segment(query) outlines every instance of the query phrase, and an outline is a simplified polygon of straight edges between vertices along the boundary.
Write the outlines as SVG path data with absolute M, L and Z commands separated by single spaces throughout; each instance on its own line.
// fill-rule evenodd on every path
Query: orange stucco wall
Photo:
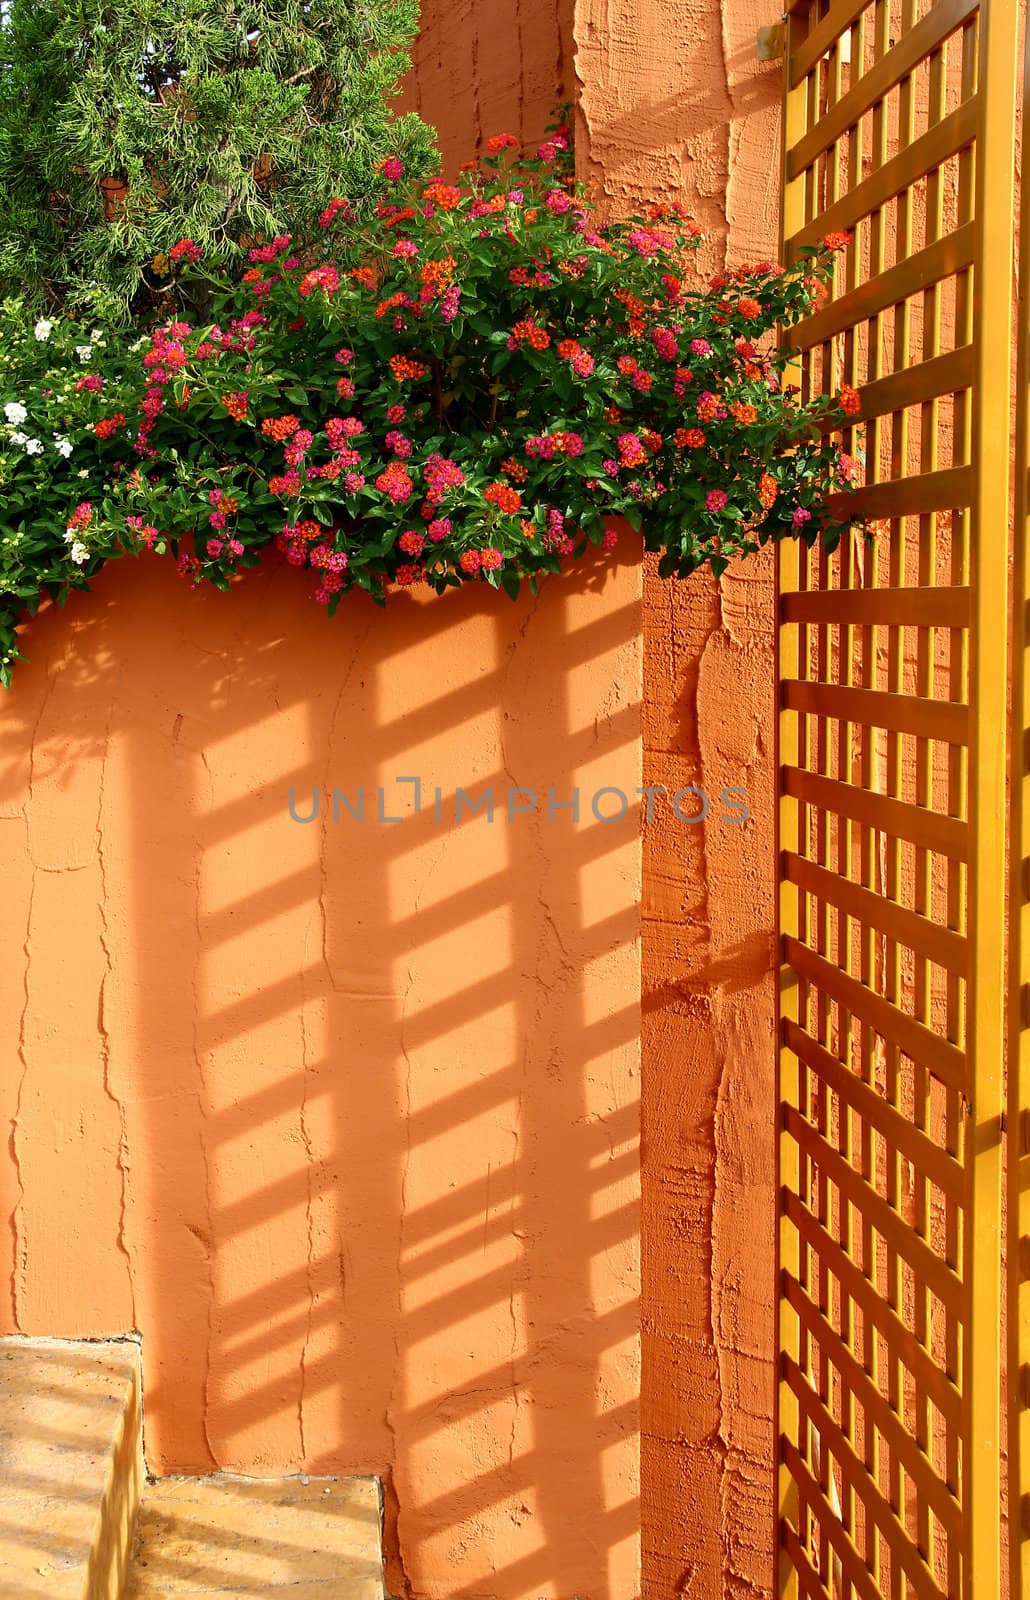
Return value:
M 774 1114 L 774 854 L 773 850 L 774 594 L 771 559 L 755 558 L 714 582 L 701 576 L 669 586 L 649 571 L 644 586 L 644 772 L 648 785 L 745 786 L 753 817 L 745 828 L 678 829 L 666 811 L 644 835 L 642 1050 L 642 1532 L 645 1593 L 655 1600 L 758 1600 L 773 1588 Z M 777 255 L 780 66 L 756 63 L 756 32 L 781 14 L 772 0 L 576 0 L 575 33 L 582 173 L 610 213 L 625 213 L 662 196 L 682 199 L 706 232 L 701 273 Z
M 596 789 L 639 784 L 640 573 L 634 564 L 598 567 L 514 607 L 493 594 L 392 602 L 384 614 L 358 597 L 330 625 L 306 597 L 306 584 L 274 561 L 227 596 L 190 592 L 157 559 L 105 572 L 91 597 L 39 617 L 26 641 L 32 658 L 5 704 L 0 804 L 5 923 L 2 1116 L 11 1138 L 3 1165 L 3 1329 L 64 1336 L 143 1331 L 147 1462 L 154 1471 L 379 1472 L 389 1484 L 394 1593 L 632 1597 L 637 1591 L 639 838 L 636 820 L 598 822 L 589 800 Z M 496 792 L 498 811 L 454 818 L 457 788 Z M 506 795 L 535 789 L 542 806 L 507 820 Z M 363 823 L 328 803 L 332 786 L 367 808 Z M 564 802 L 580 787 L 582 813 L 547 812 L 547 791 Z
M 144 1330 L 148 1459 L 155 1470 L 370 1471 L 386 1475 L 393 1593 L 632 1600 L 641 1585 L 653 1600 L 754 1600 L 772 1587 L 772 586 L 768 564 L 667 586 L 627 565 L 547 589 L 537 606 L 459 596 L 440 605 L 403 597 L 383 615 L 356 599 L 329 626 L 274 563 L 228 596 L 186 593 L 158 562 L 104 574 L 93 596 L 37 620 L 1 725 L 0 838 L 6 960 L 0 972 L 0 1119 L 11 1138 L 0 1171 L 0 1329 L 59 1334 Z M 778 69 L 754 64 L 754 30 L 776 12 L 758 0 L 427 0 L 407 102 L 435 124 L 452 168 L 492 130 L 535 140 L 576 79 L 582 170 L 613 212 L 665 192 L 684 196 L 708 232 L 705 267 L 775 252 Z M 480 789 L 661 785 L 746 786 L 754 819 L 744 827 L 684 827 L 661 805 L 646 831 L 584 818 L 435 819 L 432 790 Z M 405 774 L 424 779 L 423 811 L 398 823 L 289 820 L 286 791 L 388 789 L 387 812 Z M 642 868 L 643 1018 L 637 937 Z M 647 683 L 640 740 L 640 649 Z

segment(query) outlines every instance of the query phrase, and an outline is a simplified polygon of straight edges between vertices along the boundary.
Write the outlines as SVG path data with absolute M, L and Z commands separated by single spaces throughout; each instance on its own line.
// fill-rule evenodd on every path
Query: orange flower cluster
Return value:
M 461 199 L 461 192 L 456 186 L 435 182 L 423 190 L 423 198 L 431 201 L 445 211 L 450 211 L 457 207 Z
M 623 304 L 626 310 L 628 331 L 632 337 L 641 337 L 645 327 L 644 316 L 645 308 L 642 301 L 628 290 L 622 289 L 617 289 L 613 292 L 615 298 Z
M 704 445 L 706 436 L 703 430 L 699 428 L 678 428 L 673 435 L 674 443 L 678 449 L 691 448 L 699 448 Z
M 286 414 L 277 418 L 265 418 L 261 424 L 261 433 L 279 442 L 283 442 L 294 434 L 299 426 L 299 420 L 294 414 Z
M 376 273 L 370 266 L 361 266 L 351 270 L 349 274 L 352 280 L 369 289 L 374 289 L 376 285 Z
M 839 230 L 833 230 L 825 235 L 823 243 L 827 248 L 833 250 L 844 250 L 851 242 L 851 235 L 847 231 Z
M 99 438 L 105 439 L 111 436 L 119 426 L 124 425 L 126 419 L 123 413 L 118 412 L 107 418 L 102 419 L 95 424 L 94 431 Z
M 401 208 L 383 221 L 383 228 L 391 229 L 413 218 L 417 214 L 415 207 L 407 206 Z
M 419 276 L 422 284 L 433 283 L 440 289 L 445 288 L 452 282 L 456 266 L 456 262 L 454 256 L 446 256 L 440 259 L 426 261 L 421 267 Z
M 774 479 L 767 473 L 763 473 L 759 480 L 758 489 L 760 504 L 767 510 L 771 508 L 777 497 L 777 486 Z
M 737 303 L 737 313 L 748 320 L 753 320 L 761 316 L 762 308 L 759 302 L 750 297 L 742 297 Z
M 381 319 L 391 311 L 402 305 L 410 305 L 410 297 L 402 291 L 398 291 L 388 297 L 377 305 L 375 313 L 377 319 Z
M 853 416 L 857 415 L 861 412 L 862 406 L 861 396 L 853 386 L 844 383 L 841 388 L 839 399 L 841 408 L 846 415 Z
M 508 456 L 501 464 L 502 471 L 517 482 L 525 482 L 528 477 L 528 469 L 513 457 Z
M 528 342 L 534 349 L 541 350 L 548 348 L 551 342 L 550 335 L 543 329 L 538 326 L 533 318 L 525 318 L 516 322 L 512 330 L 512 337 L 518 342 Z
M 510 514 L 514 514 L 520 510 L 522 503 L 521 495 L 509 486 L 498 482 L 487 486 L 484 492 L 484 499 L 497 505 L 500 511 Z
M 757 419 L 757 409 L 752 405 L 739 402 L 732 402 L 728 408 L 731 415 L 739 422 L 745 425 L 753 424 Z
M 504 149 L 517 147 L 518 142 L 514 135 L 507 133 L 493 135 L 486 140 L 486 147 L 488 154 L 495 155 Z
M 402 355 L 395 355 L 390 358 L 389 365 L 394 377 L 398 382 L 411 381 L 417 381 L 426 375 L 428 368 L 424 363 Z
M 231 392 L 221 396 L 221 404 L 235 421 L 240 422 L 245 421 L 248 413 L 249 397 L 243 392 Z

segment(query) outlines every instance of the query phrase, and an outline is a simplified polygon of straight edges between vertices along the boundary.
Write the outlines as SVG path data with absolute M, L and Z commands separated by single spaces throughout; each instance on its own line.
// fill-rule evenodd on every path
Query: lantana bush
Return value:
M 531 159 L 518 159 L 511 135 L 494 136 L 457 183 L 409 181 L 399 156 L 381 162 L 382 195 L 370 226 L 343 197 L 332 200 L 301 239 L 283 234 L 253 241 L 245 270 L 229 271 L 187 237 L 171 248 L 169 293 L 150 325 L 127 332 L 62 317 L 34 319 L 15 301 L 4 306 L 0 401 L 0 677 L 6 683 L 19 650 L 16 623 L 47 594 L 61 603 L 116 555 L 170 557 L 186 582 L 227 588 L 272 545 L 308 576 L 313 600 L 331 614 L 350 588 L 364 589 L 376 600 L 416 583 L 439 592 L 474 581 L 517 593 L 634 531 L 668 578 L 726 564 L 784 536 L 835 545 L 849 521 L 840 494 L 858 472 L 833 435 L 858 400 L 852 391 L 804 405 L 789 383 L 789 353 L 775 335 L 811 310 L 846 238 L 836 234 L 786 270 L 767 262 L 702 282 L 691 267 L 700 232 L 677 205 L 655 206 L 644 216 L 602 224 L 569 175 L 569 131 L 559 124 Z M 210 312 L 199 325 L 180 308 L 198 302 L 197 282 Z

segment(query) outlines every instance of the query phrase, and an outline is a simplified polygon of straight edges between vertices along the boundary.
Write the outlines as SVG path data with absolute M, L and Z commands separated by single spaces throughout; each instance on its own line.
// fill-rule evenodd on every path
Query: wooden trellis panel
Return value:
M 827 302 L 789 336 L 806 396 L 852 384 L 863 401 L 843 444 L 864 466 L 857 508 L 882 524 L 874 542 L 852 541 L 834 555 L 780 547 L 779 778 L 781 969 L 778 1466 L 779 1594 L 817 1600 L 996 1600 L 1001 1591 L 1000 1387 L 1005 745 L 1014 129 L 1017 22 L 1015 0 L 822 0 L 797 0 L 787 18 L 784 223 L 785 259 L 833 228 L 855 235 Z

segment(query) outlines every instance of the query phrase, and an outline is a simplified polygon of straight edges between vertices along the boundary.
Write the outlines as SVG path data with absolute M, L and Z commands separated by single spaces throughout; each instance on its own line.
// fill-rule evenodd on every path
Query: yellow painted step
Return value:
M 199 1478 L 166 1478 L 146 1482 L 140 1513 L 136 1554 L 131 1567 L 124 1600 L 153 1600 L 159 1596 L 189 1596 L 193 1600 L 257 1600 L 261 1595 L 284 1600 L 384 1600 L 381 1542 L 381 1512 L 378 1480 L 366 1477 L 257 1480 L 223 1474 Z
M 120 1600 L 138 1505 L 142 1471 L 140 1431 L 140 1353 L 136 1341 L 77 1342 L 0 1337 L 0 1600 Z

